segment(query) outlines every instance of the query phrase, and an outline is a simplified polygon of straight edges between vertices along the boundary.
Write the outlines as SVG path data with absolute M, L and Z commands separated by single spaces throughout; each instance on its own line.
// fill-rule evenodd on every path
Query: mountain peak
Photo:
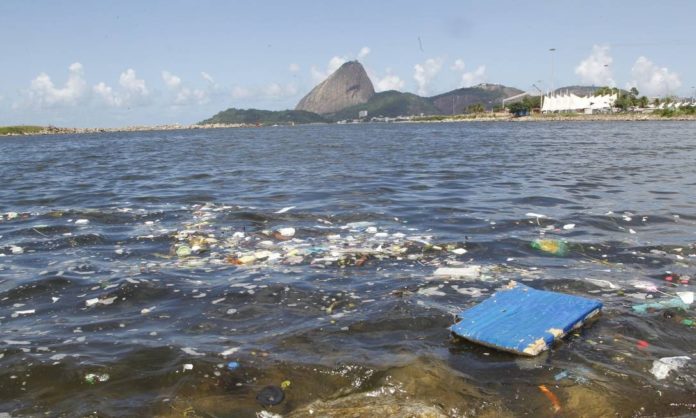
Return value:
M 357 61 L 347 61 L 325 80 L 312 89 L 297 105 L 295 110 L 303 110 L 321 114 L 329 114 L 337 112 L 347 107 L 366 103 L 375 93 L 374 87 L 363 66 Z

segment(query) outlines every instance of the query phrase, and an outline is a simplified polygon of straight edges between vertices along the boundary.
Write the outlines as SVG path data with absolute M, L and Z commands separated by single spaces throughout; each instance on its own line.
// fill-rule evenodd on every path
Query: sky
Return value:
M 109 127 L 199 122 L 228 107 L 278 110 L 292 108 L 310 89 L 347 60 L 357 59 L 364 65 L 377 91 L 395 89 L 428 96 L 485 82 L 508 85 L 532 92 L 570 85 L 609 85 L 623 88 L 634 87 L 647 96 L 693 96 L 696 77 L 695 1 L 685 0 L 646 1 L 638 0 L 513 1 L 421 0 L 283 1 L 151 0 L 1 0 L 0 9 L 0 125 L 31 124 L 76 127 Z

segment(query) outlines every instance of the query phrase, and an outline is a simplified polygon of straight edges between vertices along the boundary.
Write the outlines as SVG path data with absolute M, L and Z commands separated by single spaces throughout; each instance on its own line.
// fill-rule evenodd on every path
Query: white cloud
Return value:
M 120 91 L 115 91 L 114 89 L 103 82 L 99 83 L 92 88 L 93 93 L 106 105 L 114 107 L 119 107 L 139 105 L 144 105 L 148 103 L 150 98 L 150 93 L 143 79 L 138 79 L 134 69 L 128 69 L 121 73 L 119 79 Z
M 299 65 L 295 63 L 291 63 L 288 68 L 290 72 L 291 72 L 295 73 L 300 71 L 300 69 L 301 69 Z
M 181 106 L 193 104 L 197 104 L 201 105 L 209 102 L 209 97 L 208 93 L 204 90 L 198 89 L 191 89 L 187 87 L 182 87 L 177 93 L 173 104 Z
M 181 83 L 181 78 L 165 70 L 166 71 L 162 71 L 162 78 L 167 87 L 171 89 L 176 89 L 180 87 Z
M 461 77 L 461 84 L 460 82 L 461 87 L 470 87 L 482 83 L 486 81 L 486 76 L 485 74 L 486 68 L 484 65 L 480 65 L 474 71 L 468 72 L 464 72 Z
M 175 92 L 172 102 L 174 106 L 200 105 L 208 103 L 210 100 L 210 91 L 208 90 L 201 89 L 184 86 L 181 78 L 165 70 L 166 71 L 162 71 L 162 78 L 169 89 Z M 213 78 L 207 72 L 201 72 L 201 76 L 214 90 L 218 87 Z
M 101 82 L 94 86 L 93 85 L 93 90 L 94 94 L 98 97 L 107 105 L 113 107 L 120 107 L 122 104 L 122 98 L 115 94 L 112 88 L 104 83 L 105 82 Z
M 369 47 L 365 46 L 364 48 L 363 46 L 357 55 L 357 59 L 360 60 L 364 59 L 368 55 L 370 54 L 371 50 Z
M 327 69 L 327 75 L 329 75 L 336 71 L 340 66 L 344 64 L 348 60 L 344 57 L 342 57 L 334 56 L 329 62 Z
M 416 81 L 418 85 L 418 95 L 428 95 L 428 86 L 432 80 L 441 70 L 443 62 L 441 58 L 430 58 L 421 64 L 417 64 L 413 67 L 415 71 L 413 77 Z
M 461 59 L 456 59 L 454 63 L 450 68 L 451 70 L 458 71 L 463 71 L 465 68 L 465 62 Z
M 636 61 L 631 70 L 631 75 L 634 79 L 630 84 L 637 87 L 639 91 L 643 94 L 651 96 L 660 96 L 674 94 L 676 90 L 682 85 L 679 74 L 671 72 L 665 67 L 661 68 L 657 66 L 644 56 L 640 56 Z
M 231 93 L 232 98 L 237 99 L 272 100 L 282 99 L 296 96 L 299 91 L 297 86 L 293 83 L 283 84 L 272 82 L 263 86 L 251 87 L 236 86 L 232 88 Z
M 251 90 L 245 87 L 237 86 L 236 86 L 232 88 L 231 94 L 232 98 L 237 99 L 242 99 L 252 97 L 253 93 Z
M 135 70 L 129 68 L 119 76 L 119 83 L 125 90 L 129 101 L 136 102 L 147 98 L 150 93 L 143 79 L 138 79 Z
M 460 58 L 455 60 L 454 64 L 449 68 L 456 72 L 461 72 L 461 77 L 459 87 L 470 87 L 481 83 L 486 81 L 486 74 L 485 76 L 486 67 L 483 65 L 478 66 L 474 71 L 466 72 L 466 67 L 465 63 L 463 59 Z
M 327 78 L 349 59 L 345 57 L 339 56 L 334 56 L 328 61 L 327 67 L 325 71 L 319 70 L 316 66 L 312 66 L 310 71 L 312 78 L 315 83 L 319 83 L 323 81 Z
M 49 76 L 45 73 L 39 74 L 35 79 L 31 81 L 30 87 L 27 93 L 28 97 L 28 104 L 39 107 L 46 106 L 73 106 L 79 103 L 85 98 L 88 91 L 87 84 L 84 78 L 83 66 L 78 62 L 69 65 L 69 75 L 64 87 L 60 88 L 56 87 Z
M 392 74 L 390 69 L 387 69 L 387 74 L 383 77 L 376 77 L 375 90 L 378 92 L 392 90 L 402 90 L 406 82 L 398 76 L 394 74 Z
M 588 57 L 581 61 L 575 69 L 575 73 L 579 76 L 583 83 L 602 86 L 606 85 L 610 86 L 614 86 L 615 82 L 612 77 L 611 65 L 613 60 L 609 53 L 609 46 L 594 45 L 591 53 Z
M 217 84 L 212 76 L 206 72 L 201 72 L 201 77 L 212 85 L 215 86 L 217 86 Z
M 277 83 L 271 83 L 264 88 L 264 92 L 266 97 L 273 98 L 277 98 L 292 97 L 298 93 L 298 89 L 296 85 L 292 84 L 281 85 Z

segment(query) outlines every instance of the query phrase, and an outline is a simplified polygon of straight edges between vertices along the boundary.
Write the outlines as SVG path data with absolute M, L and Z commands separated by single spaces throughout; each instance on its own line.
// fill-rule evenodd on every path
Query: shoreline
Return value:
M 526 116 L 516 117 L 505 114 L 494 114 L 447 116 L 439 116 L 416 118 L 409 122 L 418 123 L 459 122 L 564 122 L 568 121 L 589 122 L 628 122 L 651 121 L 696 121 L 696 115 L 685 115 L 670 117 L 666 117 L 652 114 L 630 113 L 623 113 L 619 114 L 561 114 L 543 115 L 539 114 Z
M 516 117 L 505 114 L 484 114 L 476 115 L 435 116 L 415 117 L 409 120 L 404 120 L 389 122 L 361 122 L 348 124 L 373 123 L 443 123 L 466 122 L 600 122 L 630 122 L 653 121 L 675 122 L 680 121 L 696 121 L 696 115 L 686 115 L 671 117 L 666 117 L 650 114 L 599 114 L 593 115 L 573 114 L 535 115 Z M 83 134 L 133 132 L 186 130 L 215 129 L 242 128 L 289 126 L 291 125 L 267 125 L 243 124 L 230 124 L 182 125 L 178 124 L 143 126 L 131 126 L 112 128 L 86 128 L 44 127 L 39 131 L 0 134 L 0 137 L 7 136 L 36 136 L 70 134 Z M 333 125 L 329 123 L 325 125 Z

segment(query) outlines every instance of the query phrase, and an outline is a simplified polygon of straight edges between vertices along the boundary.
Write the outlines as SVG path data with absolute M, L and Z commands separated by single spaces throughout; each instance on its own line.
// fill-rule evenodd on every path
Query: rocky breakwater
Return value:
M 321 115 L 334 113 L 351 106 L 366 103 L 375 93 L 374 87 L 365 70 L 359 62 L 355 61 L 351 61 L 345 63 L 325 80 L 314 88 L 304 97 L 300 101 L 294 110 L 302 110 L 316 113 Z

